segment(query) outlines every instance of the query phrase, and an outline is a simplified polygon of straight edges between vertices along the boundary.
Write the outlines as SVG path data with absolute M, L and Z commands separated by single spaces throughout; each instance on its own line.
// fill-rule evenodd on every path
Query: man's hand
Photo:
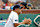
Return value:
M 32 21 L 30 20 L 32 19 L 27 19 L 25 18 L 23 22 L 18 23 L 14 24 L 15 26 L 16 27 L 21 24 L 26 24 L 30 25 Z
M 30 20 L 32 19 L 26 19 L 25 17 L 24 22 L 24 23 L 30 25 L 32 21 Z
M 28 24 L 29 26 L 32 22 L 31 19 L 28 19 Z

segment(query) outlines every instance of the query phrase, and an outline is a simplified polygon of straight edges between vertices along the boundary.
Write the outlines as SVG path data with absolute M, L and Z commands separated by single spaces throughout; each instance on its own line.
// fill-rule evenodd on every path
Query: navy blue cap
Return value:
M 25 2 L 20 3 L 25 6 L 26 5 L 28 4 Z
M 27 3 L 25 2 L 20 3 L 25 6 L 26 9 L 27 7 Z
M 15 5 L 13 8 L 14 11 L 15 9 L 16 8 L 20 8 L 20 5 Z

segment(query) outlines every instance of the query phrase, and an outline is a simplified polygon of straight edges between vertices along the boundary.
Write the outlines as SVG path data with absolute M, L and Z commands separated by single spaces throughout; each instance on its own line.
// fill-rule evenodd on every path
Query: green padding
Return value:
M 29 25 L 22 24 L 18 26 L 16 27 L 29 27 Z
M 18 26 L 16 27 L 25 27 L 25 25 L 23 24 Z
M 22 22 L 24 19 L 24 17 L 29 18 L 32 20 L 32 24 L 28 27 L 39 27 L 33 23 L 35 22 L 33 22 L 36 17 L 36 16 L 40 15 L 40 14 L 20 14 L 19 17 L 19 22 Z
M 3 20 L 8 19 L 9 15 L 10 14 L 0 14 L 0 19 L 3 18 Z
M 39 25 L 40 21 L 40 17 L 39 16 L 36 20 L 36 21 Z
M 33 21 L 34 20 L 36 16 L 40 15 L 40 14 L 20 14 L 19 17 L 19 22 L 22 22 L 23 19 L 24 21 L 24 17 L 29 18 L 32 20 L 32 24 L 28 27 L 39 27 L 36 25 L 35 24 Z M 10 14 L 0 14 L 0 18 L 1 18 L 5 19 L 3 20 L 8 19 L 9 15 Z M 40 19 L 36 20 L 39 21 L 39 20 Z

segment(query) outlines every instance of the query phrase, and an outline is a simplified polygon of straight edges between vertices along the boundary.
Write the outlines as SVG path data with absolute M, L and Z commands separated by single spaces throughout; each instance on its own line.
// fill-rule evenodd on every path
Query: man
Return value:
M 23 2 L 20 4 L 21 8 L 22 9 L 27 9 L 27 3 L 25 2 Z
M 24 21 L 19 23 L 18 20 L 19 22 L 18 17 L 18 16 L 21 12 L 20 8 L 19 10 L 20 6 L 19 5 L 15 5 L 13 9 L 13 12 L 12 10 L 9 16 L 8 20 L 4 27 L 17 27 L 18 25 L 23 24 L 29 24 L 27 19 L 24 19 Z M 31 20 L 29 20 L 30 22 L 31 22 Z M 26 22 L 27 22 L 28 23 L 26 23 Z M 15 26 L 15 25 L 16 25 L 17 26 Z M 31 23 L 30 23 L 30 24 L 31 24 Z
M 0 0 L 0 9 L 2 9 L 4 3 Z

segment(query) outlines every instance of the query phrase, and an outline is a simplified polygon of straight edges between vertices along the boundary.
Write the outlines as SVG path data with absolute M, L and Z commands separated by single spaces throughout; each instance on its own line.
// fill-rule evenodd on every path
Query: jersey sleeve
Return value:
M 19 23 L 18 16 L 19 15 L 15 15 L 13 19 L 13 23 Z
M 10 14 L 8 19 L 7 22 L 4 27 L 14 27 L 13 23 L 12 14 Z
M 14 27 L 13 22 L 11 18 L 10 17 L 4 27 Z

